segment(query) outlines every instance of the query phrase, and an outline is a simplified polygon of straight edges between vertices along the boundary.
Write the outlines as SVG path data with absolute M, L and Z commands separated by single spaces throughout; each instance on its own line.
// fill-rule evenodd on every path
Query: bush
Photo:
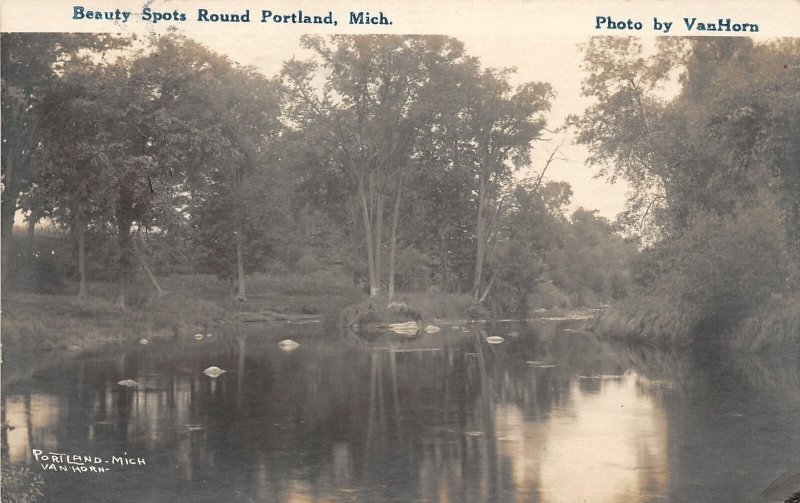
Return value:
M 49 254 L 29 257 L 18 258 L 14 265 L 14 269 L 9 279 L 12 289 L 22 292 L 44 294 L 53 294 L 64 293 L 66 286 L 62 272 L 63 268 L 59 260 Z
M 646 333 L 651 337 L 672 337 L 677 341 L 728 338 L 745 319 L 758 312 L 773 293 L 784 289 L 783 231 L 775 208 L 767 204 L 756 208 L 740 208 L 738 212 L 721 216 L 709 213 L 699 213 L 688 223 L 682 234 L 646 250 L 639 259 L 634 272 L 638 291 L 632 295 L 648 298 L 651 302 L 647 304 L 634 300 L 621 302 L 613 312 L 604 316 L 611 330 L 631 334 Z
M 390 324 L 411 321 L 415 321 L 422 322 L 424 318 L 421 310 L 402 302 L 388 302 L 383 298 L 372 298 L 346 307 L 341 314 L 342 325 L 348 327 L 382 326 Z
M 433 261 L 430 256 L 417 250 L 416 248 L 409 246 L 401 251 L 398 255 L 395 281 L 398 290 L 416 292 L 428 290 L 432 284 L 430 270 Z
M 474 311 L 476 305 L 469 294 L 464 294 L 444 293 L 429 291 L 430 292 L 410 293 L 405 293 L 397 296 L 398 302 L 403 302 L 407 304 L 412 305 L 423 313 L 423 318 L 427 320 L 440 319 L 454 319 L 475 318 L 469 315 Z
M 44 481 L 41 475 L 33 472 L 26 467 L 11 465 L 7 460 L 3 460 L 2 475 L 2 503 L 35 503 L 39 501 L 43 498 L 43 490 Z
M 470 295 L 464 294 L 445 294 L 432 292 L 406 293 L 397 296 L 395 302 L 389 302 L 385 297 L 373 298 L 349 306 L 342 310 L 341 317 L 343 326 L 372 325 L 385 325 L 398 322 L 415 321 L 430 323 L 437 319 L 455 320 L 472 319 L 490 319 L 494 317 L 493 313 L 483 306 L 475 303 Z
M 331 267 L 303 273 L 271 274 L 257 273 L 247 277 L 247 282 L 248 291 L 257 292 L 266 292 L 286 294 L 329 295 L 349 295 L 356 290 L 352 283 L 352 279 L 346 275 L 340 267 L 329 268 Z
M 538 309 L 569 308 L 572 304 L 569 297 L 550 281 L 544 281 L 537 284 L 533 292 L 528 295 L 527 299 L 528 313 Z

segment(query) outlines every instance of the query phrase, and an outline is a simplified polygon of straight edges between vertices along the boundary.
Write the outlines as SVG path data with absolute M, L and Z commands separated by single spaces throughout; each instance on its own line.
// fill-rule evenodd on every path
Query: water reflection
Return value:
M 667 484 L 667 425 L 663 413 L 650 397 L 637 392 L 636 382 L 639 376 L 632 374 L 611 380 L 573 380 L 569 401 L 563 406 L 553 409 L 545 421 L 529 421 L 518 406 L 504 405 L 497 408 L 497 432 L 500 439 L 500 453 L 512 460 L 515 487 L 538 493 L 541 502 L 565 502 L 569 501 L 616 502 L 648 501 L 665 492 Z M 583 384 L 587 381 L 593 384 L 588 390 Z
M 551 323 L 477 326 L 470 331 L 450 330 L 409 340 L 380 334 L 334 336 L 320 326 L 269 328 L 237 325 L 214 339 L 156 342 L 112 354 L 99 354 L 11 375 L 22 377 L 4 381 L 3 420 L 12 427 L 3 431 L 3 459 L 20 465 L 31 463 L 31 448 L 106 457 L 124 452 L 147 459 L 146 468 L 122 468 L 103 475 L 79 478 L 43 472 L 48 501 L 469 501 L 572 502 L 723 501 L 727 498 L 754 499 L 776 474 L 798 465 L 800 401 L 796 366 L 777 378 L 756 363 L 733 368 L 687 363 L 686 357 L 614 347 L 580 331 L 575 323 Z M 288 337 L 302 344 L 295 352 L 283 353 L 276 343 Z M 228 371 L 214 380 L 201 372 L 212 364 Z M 506 336 L 506 342 L 495 346 L 484 342 L 488 335 Z M 140 386 L 126 389 L 115 384 L 122 379 L 135 379 Z

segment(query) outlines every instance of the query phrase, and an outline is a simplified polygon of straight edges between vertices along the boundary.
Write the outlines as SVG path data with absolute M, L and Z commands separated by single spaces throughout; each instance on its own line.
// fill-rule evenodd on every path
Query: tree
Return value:
M 2 223 L 3 256 L 2 260 L 3 278 L 11 264 L 12 250 L 11 236 L 15 215 L 19 207 L 21 194 L 30 190 L 38 168 L 36 153 L 42 142 L 43 136 L 40 105 L 55 84 L 72 68 L 89 66 L 97 63 L 99 54 L 128 45 L 128 40 L 113 35 L 101 34 L 38 34 L 4 33 L 0 44 L 3 71 L 2 82 L 2 120 L 3 124 L 2 143 Z
M 478 301 L 482 297 L 483 271 L 490 231 L 490 222 L 501 209 L 500 191 L 511 179 L 512 167 L 519 168 L 529 164 L 533 141 L 537 139 L 545 126 L 544 112 L 549 110 L 552 91 L 547 83 L 529 83 L 522 85 L 513 94 L 508 80 L 511 70 L 498 71 L 489 69 L 482 72 L 477 79 L 468 100 L 466 111 L 470 136 L 468 140 L 470 148 L 474 149 L 477 209 L 475 240 L 476 252 L 472 292 L 474 300 Z
M 797 64 L 800 54 L 796 41 L 785 41 L 756 44 L 747 38 L 714 38 L 663 40 L 650 56 L 632 39 L 593 39 L 586 48 L 585 94 L 598 100 L 579 118 L 572 119 L 578 130 L 578 140 L 588 145 L 593 155 L 588 162 L 609 178 L 623 177 L 634 187 L 623 224 L 644 231 L 649 246 L 639 267 L 640 288 L 668 300 L 677 313 L 691 313 L 696 327 L 719 327 L 763 303 L 776 289 L 796 290 L 800 265 L 798 200 L 800 148 L 797 118 L 798 106 Z M 679 88 L 670 96 L 658 90 L 668 85 L 675 74 Z M 782 224 L 785 236 L 776 239 L 774 229 Z M 789 270 L 783 286 L 774 278 Z M 640 225 L 647 221 L 652 224 L 647 230 Z
M 153 39 L 142 53 L 118 59 L 114 65 L 94 68 L 80 67 L 64 73 L 65 93 L 52 103 L 50 112 L 56 121 L 61 113 L 61 124 L 69 123 L 74 131 L 67 136 L 52 128 L 47 146 L 56 155 L 73 151 L 56 169 L 64 183 L 53 185 L 53 190 L 63 198 L 59 202 L 65 209 L 87 204 L 84 198 L 90 196 L 99 213 L 95 217 L 99 225 L 109 224 L 116 232 L 118 257 L 119 307 L 125 310 L 127 289 L 137 254 L 131 231 L 134 226 L 146 229 L 158 228 L 157 216 L 175 210 L 175 198 L 186 191 L 187 184 L 220 150 L 225 141 L 219 129 L 198 118 L 198 105 L 209 92 L 202 84 L 211 68 L 208 62 L 214 56 L 197 44 L 172 36 Z M 85 220 L 84 211 L 73 211 L 77 219 Z M 71 196 L 69 190 L 76 187 L 80 189 Z M 78 205 L 72 204 L 73 197 L 79 201 Z
M 201 82 L 193 84 L 202 98 L 196 103 L 200 122 L 205 128 L 216 129 L 219 143 L 212 158 L 205 161 L 207 168 L 192 186 L 193 225 L 200 231 L 198 242 L 207 252 L 206 257 L 216 256 L 229 264 L 227 250 L 235 250 L 238 301 L 246 301 L 245 258 L 246 240 L 256 241 L 261 237 L 262 247 L 249 247 L 251 257 L 258 265 L 264 260 L 257 260 L 252 253 L 267 252 L 269 248 L 263 241 L 270 235 L 268 227 L 282 214 L 274 205 L 280 199 L 286 203 L 288 199 L 279 195 L 287 186 L 278 182 L 276 167 L 281 161 L 281 153 L 276 146 L 280 136 L 280 102 L 277 85 L 251 69 L 234 65 L 224 57 L 209 54 Z M 218 274 L 229 268 L 222 263 L 213 267 Z
M 414 155 L 416 140 L 429 118 L 435 115 L 438 107 L 437 94 L 430 91 L 450 68 L 464 58 L 462 45 L 453 39 L 443 37 L 351 36 L 336 36 L 326 41 L 318 37 L 304 37 L 303 42 L 306 47 L 315 51 L 318 61 L 291 61 L 286 64 L 283 74 L 285 84 L 291 96 L 288 112 L 296 127 L 315 134 L 318 144 L 324 146 L 331 157 L 325 165 L 334 167 L 351 179 L 363 226 L 371 297 L 381 292 L 384 213 L 388 204 L 393 202 L 389 252 L 389 282 L 390 296 L 394 294 L 394 276 L 397 233 L 402 202 L 403 187 Z M 313 84 L 314 76 L 322 72 L 326 83 L 320 91 Z

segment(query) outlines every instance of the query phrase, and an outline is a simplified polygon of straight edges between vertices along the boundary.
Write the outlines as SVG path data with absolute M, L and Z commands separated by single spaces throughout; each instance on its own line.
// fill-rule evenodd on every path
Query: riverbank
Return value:
M 679 310 L 658 298 L 628 299 L 601 313 L 596 322 L 595 329 L 602 337 L 662 347 L 687 347 L 712 340 L 735 350 L 746 352 L 779 351 L 787 349 L 800 350 L 800 297 L 775 295 L 763 305 L 746 312 L 730 312 L 714 315 Z
M 431 292 L 400 293 L 391 304 L 385 297 L 372 299 L 352 285 L 350 278 L 332 274 L 286 274 L 282 275 L 253 275 L 248 278 L 247 302 L 236 302 L 230 283 L 205 275 L 173 275 L 156 278 L 165 294 L 157 296 L 151 284 L 141 277 L 130 289 L 126 312 L 115 307 L 116 284 L 104 282 L 89 282 L 87 299 L 80 301 L 74 294 L 64 293 L 77 289 L 76 285 L 67 284 L 64 291 L 52 294 L 12 292 L 3 296 L 2 341 L 6 354 L 33 353 L 59 349 L 86 351 L 109 345 L 134 343 L 142 339 L 151 340 L 210 333 L 225 323 L 260 323 L 279 322 L 300 323 L 327 320 L 338 326 L 372 326 L 412 320 L 427 324 L 452 320 L 491 320 L 495 315 L 467 294 Z M 551 316 L 562 316 L 562 312 L 575 310 L 548 310 Z M 542 310 L 529 316 L 547 315 Z
M 132 286 L 128 299 L 128 310 L 122 311 L 115 306 L 116 284 L 101 282 L 89 282 L 87 299 L 81 302 L 75 295 L 65 294 L 4 293 L 2 300 L 2 341 L 6 353 L 41 351 L 56 349 L 87 350 L 107 344 L 125 343 L 135 340 L 174 337 L 187 334 L 211 332 L 216 325 L 232 321 L 280 321 L 318 319 L 334 316 L 343 308 L 366 297 L 345 278 L 331 276 L 289 275 L 277 276 L 255 275 L 247 279 L 249 292 L 246 303 L 234 300 L 229 283 L 206 275 L 175 275 L 157 278 L 165 294 L 156 296 L 148 282 L 139 281 Z

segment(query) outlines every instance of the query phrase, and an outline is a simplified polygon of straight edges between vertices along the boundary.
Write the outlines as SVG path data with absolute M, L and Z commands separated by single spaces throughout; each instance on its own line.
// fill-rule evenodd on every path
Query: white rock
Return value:
M 208 376 L 214 378 L 216 378 L 226 372 L 226 371 L 219 368 L 215 366 L 211 366 L 204 370 L 203 373 Z
M 193 336 L 193 338 L 196 340 L 202 340 L 204 337 L 204 335 L 200 333 L 198 333 Z
M 300 344 L 290 339 L 286 339 L 279 342 L 279 347 L 284 351 L 289 352 L 295 350 Z
M 207 338 L 209 338 L 213 337 L 213 334 L 212 333 L 208 333 L 204 336 Z
M 504 342 L 504 338 L 497 336 L 489 336 L 491 337 L 487 337 L 486 341 L 491 344 L 499 344 Z
M 397 334 L 402 335 L 410 335 L 408 336 L 416 335 L 419 329 L 419 324 L 415 321 L 408 321 L 410 322 L 390 324 L 389 329 Z
M 150 342 L 147 339 L 143 338 L 139 340 L 139 343 L 142 345 L 146 345 Z
M 122 380 L 118 382 L 118 386 L 119 385 L 126 387 L 135 387 L 139 385 L 136 381 L 129 379 L 125 379 L 127 380 Z
M 441 330 L 440 328 L 433 325 L 429 325 L 425 327 L 424 331 L 429 334 L 440 332 Z

